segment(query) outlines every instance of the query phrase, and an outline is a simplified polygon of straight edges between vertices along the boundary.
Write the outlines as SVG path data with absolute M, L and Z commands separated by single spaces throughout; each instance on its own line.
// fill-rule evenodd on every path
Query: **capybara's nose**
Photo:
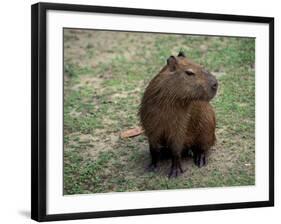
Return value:
M 216 80 L 212 85 L 212 89 L 215 90 L 217 90 L 218 86 L 218 82 Z

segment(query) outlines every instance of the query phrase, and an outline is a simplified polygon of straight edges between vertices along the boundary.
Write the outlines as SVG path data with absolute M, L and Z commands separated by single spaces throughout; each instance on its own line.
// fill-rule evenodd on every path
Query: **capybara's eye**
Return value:
M 185 73 L 190 76 L 195 75 L 195 73 L 191 70 L 186 70 Z

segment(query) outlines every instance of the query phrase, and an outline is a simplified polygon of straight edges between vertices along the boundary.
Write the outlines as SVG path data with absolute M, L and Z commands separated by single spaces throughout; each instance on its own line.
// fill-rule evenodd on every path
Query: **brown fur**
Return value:
M 214 76 L 205 70 L 199 65 L 186 58 L 181 51 L 178 57 L 171 56 L 167 61 L 167 65 L 151 80 L 144 93 L 141 103 L 139 113 L 141 123 L 148 138 L 152 160 L 150 169 L 155 169 L 158 161 L 161 148 L 170 148 L 172 156 L 172 164 L 169 176 L 178 176 L 178 171 L 183 172 L 180 162 L 181 155 L 184 149 L 188 148 L 193 150 L 195 163 L 200 167 L 205 164 L 205 153 L 215 142 L 215 129 L 216 123 L 214 110 L 208 102 L 215 96 L 217 89 L 217 82 Z

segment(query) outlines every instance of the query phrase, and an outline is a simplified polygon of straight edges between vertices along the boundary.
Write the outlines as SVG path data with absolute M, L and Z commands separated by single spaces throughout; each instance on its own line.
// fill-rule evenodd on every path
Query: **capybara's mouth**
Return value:
M 218 82 L 215 82 L 212 86 L 212 88 L 211 86 L 212 90 L 217 91 L 218 86 Z
M 211 100 L 215 97 L 218 89 L 218 87 L 215 88 L 211 87 L 210 90 L 211 88 L 210 92 L 208 101 L 209 100 L 210 101 Z

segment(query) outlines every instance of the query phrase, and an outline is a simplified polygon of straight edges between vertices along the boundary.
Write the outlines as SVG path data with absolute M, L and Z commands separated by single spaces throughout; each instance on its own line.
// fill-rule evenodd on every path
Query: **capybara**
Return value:
M 167 59 L 167 63 L 161 70 L 150 82 L 145 91 L 140 106 L 139 113 L 141 124 L 148 139 L 151 158 L 150 170 L 156 170 L 161 150 L 170 150 L 172 159 L 171 168 L 169 172 L 169 177 L 176 177 L 183 172 L 180 160 L 182 152 L 186 149 L 192 150 L 195 164 L 200 167 L 206 164 L 206 152 L 216 142 L 215 132 L 216 122 L 215 113 L 209 102 L 215 95 L 218 87 L 218 83 L 215 77 L 201 66 L 195 63 L 186 57 L 183 52 L 180 52 L 177 57 L 171 56 Z

